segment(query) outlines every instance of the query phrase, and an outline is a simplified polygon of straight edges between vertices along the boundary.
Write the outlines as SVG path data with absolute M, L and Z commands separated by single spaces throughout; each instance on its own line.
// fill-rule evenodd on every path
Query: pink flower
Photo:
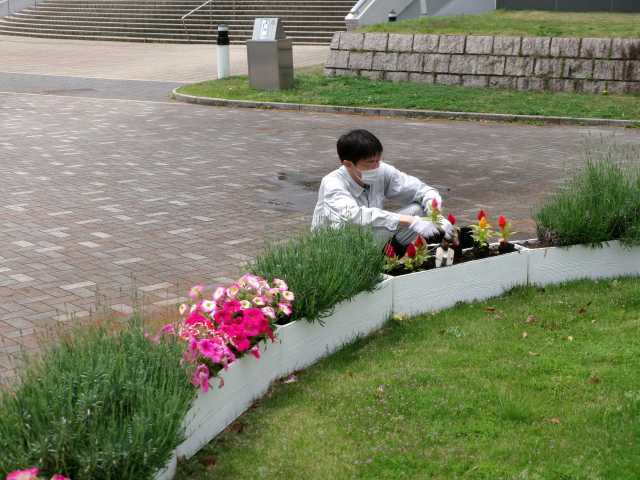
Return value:
M 278 306 L 279 310 L 286 316 L 290 316 L 292 312 L 292 309 L 290 305 L 286 303 L 279 303 Z
M 257 346 L 254 346 L 250 351 L 249 353 L 255 357 L 257 359 L 261 358 L 260 357 L 260 353 L 259 350 Z
M 162 327 L 161 332 L 167 334 L 175 334 L 175 330 L 173 324 L 167 324 Z
M 196 369 L 192 377 L 191 382 L 194 386 L 199 387 L 205 394 L 208 390 L 209 382 L 209 371 L 208 367 L 204 364 L 199 364 Z
M 236 349 L 240 352 L 246 351 L 250 347 L 250 343 L 248 339 L 246 338 L 242 338 L 235 342 Z
M 281 291 L 287 291 L 288 289 L 286 282 L 280 279 L 275 278 L 274 280 L 273 278 L 272 284 Z
M 283 292 L 282 293 L 282 297 L 286 300 L 290 302 L 294 300 L 295 298 L 294 293 L 290 291 L 285 291 Z
M 203 292 L 205 287 L 202 285 L 195 285 L 190 289 L 189 293 L 189 297 L 193 300 L 197 300 L 201 298 Z
M 236 284 L 233 285 L 226 289 L 226 294 L 228 298 L 235 298 L 238 294 L 240 291 L 240 287 Z
M 183 304 L 185 303 L 181 304 L 179 308 L 179 312 L 181 316 L 185 314 L 188 309 L 188 308 L 187 304 Z
M 248 309 L 252 307 L 251 302 L 250 302 L 247 300 L 241 300 L 240 303 L 242 309 Z
M 234 299 L 233 300 L 229 300 L 224 303 L 223 308 L 223 309 L 233 313 L 239 312 L 242 308 L 242 306 L 240 302 Z
M 214 311 L 216 307 L 216 305 L 213 301 L 207 300 L 203 300 L 201 303 L 201 309 L 205 312 L 210 313 Z
M 271 307 L 263 307 L 261 310 L 265 316 L 270 318 L 275 320 L 276 316 L 274 309 Z
M 37 480 L 37 476 L 39 472 L 39 468 L 31 468 L 24 470 L 17 470 L 12 472 L 7 475 L 6 480 Z
M 218 287 L 214 292 L 212 299 L 217 303 L 225 296 L 226 291 L 224 287 Z
M 261 307 L 266 305 L 267 301 L 267 299 L 263 296 L 257 296 L 252 301 L 255 306 Z
M 51 477 L 51 480 L 70 480 L 70 478 L 64 476 L 59 474 L 56 474 Z

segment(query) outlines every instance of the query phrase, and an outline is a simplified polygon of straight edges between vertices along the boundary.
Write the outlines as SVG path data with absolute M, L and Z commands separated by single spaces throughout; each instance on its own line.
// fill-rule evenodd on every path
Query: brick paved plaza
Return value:
M 239 273 L 241 264 L 257 252 L 265 240 L 288 236 L 308 227 L 320 177 L 338 165 L 333 146 L 338 135 L 349 128 L 366 127 L 381 136 L 388 161 L 442 189 L 447 209 L 468 222 L 482 206 L 492 215 L 507 213 L 522 237 L 534 235 L 530 207 L 565 178 L 566 171 L 578 163 L 585 138 L 614 137 L 619 142 L 640 142 L 638 130 L 530 126 L 488 123 L 402 120 L 353 116 L 224 109 L 148 100 L 140 83 L 130 83 L 131 89 L 139 89 L 141 100 L 86 98 L 75 92 L 41 95 L 16 92 L 16 75 L 0 74 L 0 142 L 0 347 L 0 375 L 8 376 L 13 366 L 12 355 L 36 346 L 36 332 L 54 321 L 87 317 L 99 307 L 122 314 L 130 314 L 134 297 L 144 297 L 144 304 L 172 309 L 187 286 L 195 282 L 214 284 L 227 281 Z M 56 82 L 54 78 L 38 77 L 37 83 Z

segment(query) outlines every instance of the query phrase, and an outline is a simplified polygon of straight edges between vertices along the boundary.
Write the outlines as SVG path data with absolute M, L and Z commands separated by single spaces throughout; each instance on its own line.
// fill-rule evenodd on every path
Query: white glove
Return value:
M 433 237 L 440 234 L 441 232 L 437 225 L 431 222 L 423 220 L 419 217 L 414 217 L 413 221 L 409 227 L 412 231 L 426 238 Z
M 439 224 L 442 229 L 443 230 L 445 235 L 445 239 L 449 240 L 452 238 L 454 231 L 454 227 L 450 222 L 450 221 L 444 218 L 440 218 L 439 220 Z
M 433 199 L 436 199 L 438 203 L 438 208 L 442 211 L 442 199 L 439 193 L 435 190 L 429 190 L 425 195 L 422 200 L 422 207 L 426 215 L 431 211 L 431 204 Z

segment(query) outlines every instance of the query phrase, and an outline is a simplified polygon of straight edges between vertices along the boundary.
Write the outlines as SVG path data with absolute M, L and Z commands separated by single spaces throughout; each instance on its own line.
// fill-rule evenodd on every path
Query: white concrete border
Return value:
M 581 279 L 597 279 L 640 275 L 640 247 L 625 247 L 616 240 L 596 247 L 580 245 L 565 248 L 555 247 L 530 250 L 524 249 L 512 253 L 464 263 L 444 268 L 419 272 L 397 277 L 386 277 L 373 292 L 363 293 L 351 300 L 337 305 L 333 313 L 321 322 L 311 323 L 301 320 L 279 327 L 276 331 L 278 342 L 261 345 L 262 356 L 259 361 L 248 355 L 236 362 L 220 375 L 224 381 L 224 387 L 218 388 L 218 379 L 212 379 L 209 392 L 205 394 L 199 393 L 185 420 L 186 440 L 178 447 L 167 468 L 157 474 L 154 480 L 172 480 L 175 474 L 177 457 L 190 457 L 221 432 L 266 392 L 273 381 L 294 371 L 309 366 L 360 336 L 364 336 L 381 327 L 392 313 L 417 315 L 450 307 L 459 302 L 482 300 L 499 295 L 518 285 L 546 285 Z

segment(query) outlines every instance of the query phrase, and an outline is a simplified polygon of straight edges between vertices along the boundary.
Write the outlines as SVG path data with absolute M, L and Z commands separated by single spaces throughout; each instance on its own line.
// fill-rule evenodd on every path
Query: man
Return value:
M 384 241 L 390 240 L 397 253 L 404 252 L 406 246 L 419 235 L 428 238 L 441 237 L 443 233 L 449 239 L 453 232 L 453 227 L 445 218 L 436 224 L 422 219 L 425 215 L 434 199 L 438 202 L 438 207 L 442 208 L 442 199 L 437 190 L 425 184 L 418 179 L 402 172 L 392 166 L 382 162 L 383 147 L 379 139 L 367 130 L 354 130 L 341 136 L 337 143 L 337 150 L 342 166 L 324 177 L 321 183 L 312 223 L 312 229 L 348 222 L 372 227 L 377 236 Z M 385 199 L 401 201 L 405 206 L 397 212 L 388 211 L 383 208 Z

